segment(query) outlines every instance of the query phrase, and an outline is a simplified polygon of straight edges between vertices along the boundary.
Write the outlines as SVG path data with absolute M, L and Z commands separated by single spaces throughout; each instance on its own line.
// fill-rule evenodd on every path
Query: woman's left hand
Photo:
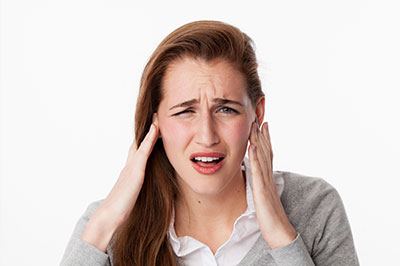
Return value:
M 273 175 L 273 156 L 268 128 L 268 122 L 263 124 L 260 132 L 257 123 L 253 122 L 252 128 L 250 136 L 249 157 L 252 179 L 252 185 L 253 197 L 259 226 L 264 239 L 272 249 L 280 248 L 289 244 L 296 238 L 297 233 L 291 224 L 286 214 L 279 197 Z

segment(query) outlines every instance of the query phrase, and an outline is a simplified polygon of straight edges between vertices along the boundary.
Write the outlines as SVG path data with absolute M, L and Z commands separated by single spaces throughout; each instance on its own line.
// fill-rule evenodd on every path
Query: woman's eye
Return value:
M 229 107 L 220 107 L 222 108 L 218 109 L 218 113 L 219 112 L 227 114 L 236 114 L 239 112 Z
M 184 110 L 173 115 L 176 116 L 182 115 L 185 114 L 192 113 L 195 111 L 189 109 L 185 110 Z

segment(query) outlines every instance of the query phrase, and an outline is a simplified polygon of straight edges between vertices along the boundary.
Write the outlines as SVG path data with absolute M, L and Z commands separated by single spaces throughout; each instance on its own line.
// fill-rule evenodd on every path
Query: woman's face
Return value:
M 216 194 L 228 187 L 231 181 L 241 177 L 241 163 L 245 155 L 252 122 L 255 120 L 256 110 L 264 109 L 264 100 L 260 101 L 257 108 L 253 107 L 246 91 L 246 84 L 244 75 L 227 62 L 222 60 L 213 61 L 208 63 L 200 59 L 185 58 L 171 64 L 166 73 L 163 80 L 163 97 L 157 113 L 160 131 L 167 157 L 175 170 L 179 185 L 199 194 Z

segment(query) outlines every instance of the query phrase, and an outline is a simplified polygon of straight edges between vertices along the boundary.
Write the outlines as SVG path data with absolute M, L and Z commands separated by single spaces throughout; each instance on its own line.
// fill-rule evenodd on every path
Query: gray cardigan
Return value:
M 272 250 L 261 236 L 247 254 L 237 266 L 245 266 L 257 265 L 270 266 L 329 266 L 355 266 L 359 264 L 350 227 L 341 198 L 335 188 L 321 178 L 310 177 L 288 172 L 275 171 L 273 175 L 282 175 L 284 182 L 284 188 L 281 198 L 282 204 L 291 223 L 298 233 L 297 238 L 287 246 Z M 97 201 L 91 204 L 76 225 L 61 262 L 60 266 L 108 266 L 113 265 L 113 261 L 111 248 L 112 240 L 105 253 L 80 239 L 89 219 L 101 202 Z M 184 266 L 182 262 L 177 258 L 178 265 Z

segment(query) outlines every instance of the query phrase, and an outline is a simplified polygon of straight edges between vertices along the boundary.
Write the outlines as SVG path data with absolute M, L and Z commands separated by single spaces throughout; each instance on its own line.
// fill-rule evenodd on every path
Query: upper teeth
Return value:
M 214 160 L 218 160 L 220 158 L 216 157 L 195 157 L 195 160 L 205 162 L 210 162 Z

